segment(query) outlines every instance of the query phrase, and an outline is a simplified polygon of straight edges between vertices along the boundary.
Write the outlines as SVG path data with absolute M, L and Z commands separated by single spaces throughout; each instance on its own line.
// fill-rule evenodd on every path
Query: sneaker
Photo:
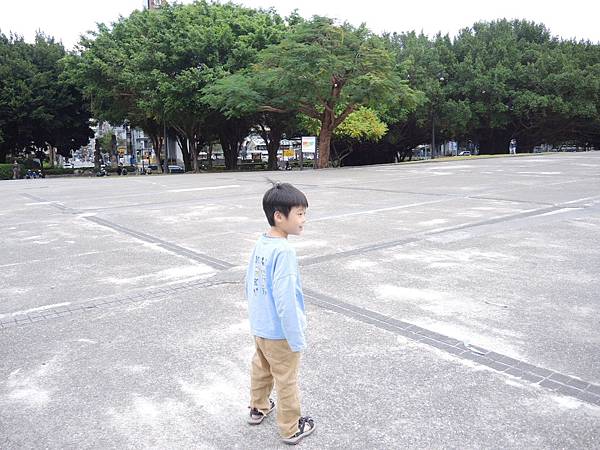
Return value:
M 273 400 L 269 398 L 270 407 L 266 413 L 261 412 L 256 408 L 249 407 L 250 411 L 248 421 L 249 424 L 253 425 L 257 425 L 261 423 L 267 415 L 268 415 L 275 409 L 275 404 Z
M 301 441 L 305 437 L 309 435 L 314 431 L 315 427 L 314 420 L 308 416 L 300 417 L 298 425 L 299 430 L 292 436 L 283 440 L 284 443 L 291 445 L 295 445 Z

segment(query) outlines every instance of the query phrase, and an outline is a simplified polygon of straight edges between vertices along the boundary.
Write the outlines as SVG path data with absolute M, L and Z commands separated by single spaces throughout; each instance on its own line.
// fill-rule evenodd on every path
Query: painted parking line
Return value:
M 174 189 L 168 190 L 166 191 L 172 193 L 191 192 L 195 191 L 214 190 L 227 189 L 234 188 L 238 188 L 241 186 L 239 185 L 224 185 L 220 186 L 216 186 L 200 187 L 196 188 Z
M 433 204 L 439 203 L 451 200 L 451 198 L 445 198 L 445 199 L 401 205 L 397 206 L 382 208 L 366 210 L 349 213 L 313 218 L 310 219 L 310 222 L 315 222 L 328 220 L 349 217 L 360 215 L 371 214 L 382 212 L 391 211 Z

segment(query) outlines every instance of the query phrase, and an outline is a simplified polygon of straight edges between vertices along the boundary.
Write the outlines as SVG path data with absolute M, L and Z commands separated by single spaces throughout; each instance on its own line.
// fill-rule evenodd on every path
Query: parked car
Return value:
M 168 172 L 171 173 L 185 173 L 185 171 L 181 166 L 177 165 L 168 165 Z
M 469 151 L 462 151 L 458 153 L 458 156 L 471 156 L 471 152 Z

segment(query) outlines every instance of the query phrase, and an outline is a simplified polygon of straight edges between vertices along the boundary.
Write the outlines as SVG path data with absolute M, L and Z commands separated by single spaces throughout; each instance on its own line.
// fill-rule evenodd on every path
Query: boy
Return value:
M 249 305 L 250 324 L 255 343 L 255 354 L 252 361 L 251 374 L 251 398 L 248 423 L 258 425 L 276 406 L 269 397 L 274 384 L 277 391 L 278 403 L 277 423 L 284 443 L 295 444 L 315 430 L 313 418 L 300 415 L 300 403 L 297 383 L 300 353 L 306 346 L 305 335 L 306 321 L 304 301 L 295 250 L 287 242 L 288 235 L 301 235 L 305 221 L 305 211 L 308 205 L 305 195 L 289 183 L 273 183 L 272 187 L 263 196 L 263 209 L 271 228 L 259 238 L 252 254 L 246 276 L 246 294 Z

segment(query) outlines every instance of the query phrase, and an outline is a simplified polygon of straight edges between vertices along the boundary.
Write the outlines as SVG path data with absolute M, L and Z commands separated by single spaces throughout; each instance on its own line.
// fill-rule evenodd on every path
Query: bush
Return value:
M 123 166 L 121 167 L 107 167 L 105 170 L 109 173 L 114 173 L 116 174 L 123 169 L 125 169 L 126 170 L 128 174 L 135 173 L 136 173 L 136 169 L 137 170 L 135 166 Z
M 40 169 L 40 165 L 38 162 L 31 159 L 18 159 L 18 163 L 22 166 L 21 172 L 22 176 L 24 173 L 23 169 L 25 169 L 25 173 L 27 169 L 35 170 L 36 171 Z
M 242 162 L 238 164 L 238 168 L 240 171 L 249 170 L 264 170 L 266 169 L 268 164 L 266 162 L 258 161 L 254 161 L 252 162 Z
M 33 160 L 27 159 L 17 159 L 20 167 L 20 178 L 24 178 L 26 171 L 29 169 L 37 171 L 39 168 L 39 164 Z M 13 179 L 13 170 L 12 172 L 13 164 L 11 163 L 9 164 L 0 164 L 0 180 L 4 180 Z
M 313 168 L 314 164 L 314 161 L 311 159 L 305 159 L 303 162 L 303 167 L 308 168 Z M 300 162 L 299 160 L 295 160 L 290 164 L 292 168 L 299 168 L 300 166 Z
M 8 180 L 13 178 L 12 164 L 0 164 L 0 180 Z M 23 168 L 21 165 L 21 173 L 23 173 Z
M 45 175 L 61 175 L 74 174 L 74 169 L 72 168 L 60 168 L 56 167 L 54 168 L 50 168 L 43 171 Z

